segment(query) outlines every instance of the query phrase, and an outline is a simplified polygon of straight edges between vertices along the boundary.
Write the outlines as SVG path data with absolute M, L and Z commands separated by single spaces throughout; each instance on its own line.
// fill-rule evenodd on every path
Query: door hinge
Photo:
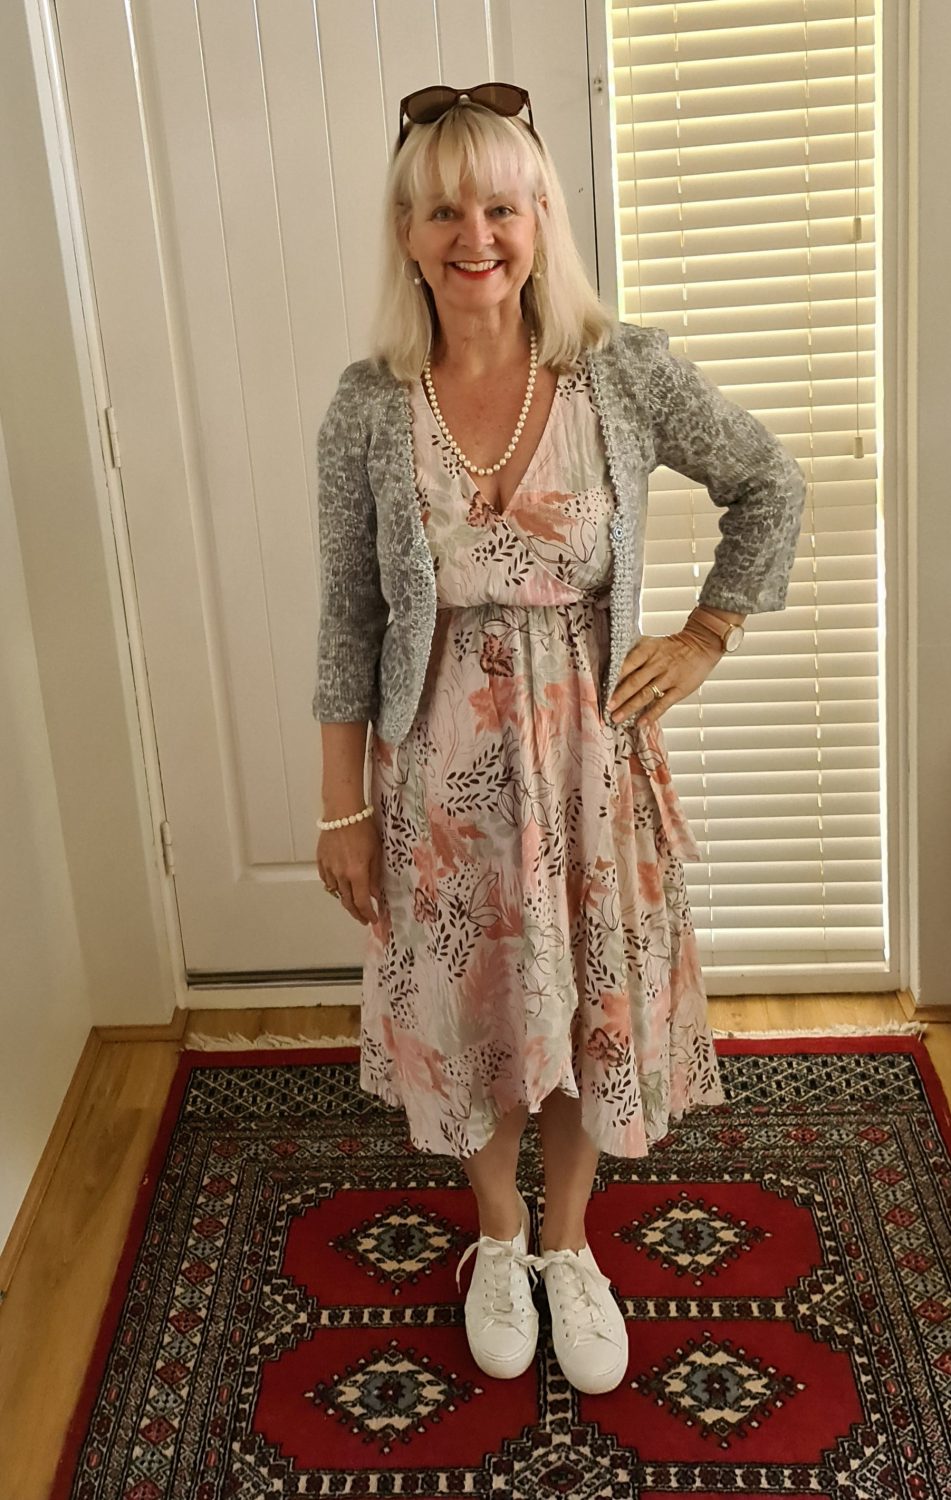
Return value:
M 121 466 L 121 462 L 117 426 L 113 407 L 111 405 L 104 408 L 103 413 L 107 458 L 114 469 L 118 470 Z
M 168 821 L 163 821 L 160 826 L 160 830 L 163 858 L 165 870 L 168 875 L 173 875 L 175 870 L 171 831 Z

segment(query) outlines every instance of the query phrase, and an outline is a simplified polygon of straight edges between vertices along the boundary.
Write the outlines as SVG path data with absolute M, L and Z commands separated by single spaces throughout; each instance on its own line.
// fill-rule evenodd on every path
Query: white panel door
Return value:
M 158 747 L 186 969 L 193 978 L 324 975 L 361 966 L 367 932 L 322 891 L 314 863 L 320 780 L 320 729 L 311 714 L 318 610 L 316 541 L 313 520 L 317 428 L 344 364 L 368 354 L 383 183 L 403 93 L 439 79 L 462 87 L 491 78 L 513 79 L 530 89 L 536 122 L 559 164 L 581 251 L 596 274 L 584 0 L 196 0 L 55 0 L 60 45 L 111 405 L 119 437 L 122 493 L 148 672 L 149 701 Z

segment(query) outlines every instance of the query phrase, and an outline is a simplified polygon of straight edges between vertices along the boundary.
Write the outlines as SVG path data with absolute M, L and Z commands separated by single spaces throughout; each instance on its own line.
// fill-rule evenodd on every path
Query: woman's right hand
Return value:
M 379 920 L 382 891 L 383 856 L 382 841 L 375 817 L 369 817 L 359 822 L 320 831 L 316 853 L 318 872 L 325 886 L 339 891 L 341 904 L 353 916 L 365 925 Z M 371 901 L 377 902 L 375 912 Z

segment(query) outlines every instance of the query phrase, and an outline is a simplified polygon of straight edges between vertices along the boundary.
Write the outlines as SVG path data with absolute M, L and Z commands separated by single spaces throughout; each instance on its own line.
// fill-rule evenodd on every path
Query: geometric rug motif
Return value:
M 668 1408 L 692 1427 L 696 1425 L 702 1437 L 714 1439 L 726 1451 L 736 1436 L 745 1436 L 771 1414 L 771 1406 L 778 1410 L 795 1394 L 806 1390 L 806 1384 L 765 1365 L 761 1359 L 733 1346 L 731 1341 L 705 1331 L 699 1339 L 689 1338 L 686 1349 L 673 1349 L 658 1371 L 648 1373 L 638 1381 L 638 1388 L 656 1397 L 658 1405 Z
M 487 1378 L 470 1357 L 454 1267 L 479 1230 L 473 1196 L 457 1160 L 414 1151 L 401 1113 L 360 1091 L 357 1048 L 248 1053 L 184 1052 L 140 1191 L 102 1326 L 64 1447 L 51 1500 L 257 1500 L 277 1496 L 627 1500 L 631 1497 L 806 1496 L 840 1500 L 947 1500 L 951 1495 L 951 1117 L 926 1049 L 913 1037 L 716 1039 L 727 1103 L 690 1112 L 641 1159 L 601 1157 L 586 1220 L 589 1241 L 623 1312 L 631 1339 L 628 1369 L 615 1391 L 588 1397 L 567 1384 L 553 1356 L 544 1286 L 534 1288 L 541 1324 L 535 1363 L 514 1382 Z M 539 1136 L 532 1121 L 524 1134 L 518 1179 L 537 1235 L 544 1202 Z
M 767 1231 L 758 1225 L 735 1221 L 729 1213 L 705 1202 L 701 1196 L 682 1189 L 675 1198 L 668 1199 L 646 1215 L 643 1221 L 634 1220 L 620 1232 L 621 1239 L 639 1248 L 650 1258 L 659 1258 L 679 1276 L 689 1275 L 699 1288 L 706 1276 L 766 1237 Z
M 329 1416 L 338 1416 L 345 1426 L 383 1453 L 389 1455 L 395 1442 L 411 1445 L 415 1434 L 425 1432 L 428 1425 L 457 1410 L 459 1403 L 471 1400 L 476 1387 L 432 1362 L 430 1356 L 402 1346 L 394 1337 L 385 1348 L 375 1348 L 328 1382 L 318 1382 L 314 1390 L 305 1393 L 316 1404 L 322 1405 Z
M 355 1264 L 362 1266 L 367 1274 L 388 1284 L 397 1296 L 403 1283 L 415 1285 L 437 1265 L 456 1253 L 461 1254 L 465 1245 L 457 1227 L 444 1217 L 433 1212 L 424 1212 L 405 1197 L 399 1203 L 391 1203 L 338 1236 L 331 1244 Z

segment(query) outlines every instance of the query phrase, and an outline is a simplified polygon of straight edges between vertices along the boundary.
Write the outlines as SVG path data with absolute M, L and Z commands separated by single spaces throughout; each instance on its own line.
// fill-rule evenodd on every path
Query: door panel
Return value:
M 311 714 L 318 610 L 316 533 L 313 521 L 317 428 L 344 364 L 369 353 L 384 179 L 402 95 L 439 78 L 460 85 L 511 76 L 531 90 L 536 121 L 559 165 L 580 247 L 594 276 L 594 222 L 583 1 L 367 0 L 153 0 L 57 0 L 56 13 L 100 331 L 122 455 L 121 484 L 135 574 L 135 600 L 147 658 L 150 702 L 172 842 L 185 963 L 190 975 L 311 975 L 361 964 L 367 932 L 323 893 L 314 864 L 320 781 L 320 730 Z

